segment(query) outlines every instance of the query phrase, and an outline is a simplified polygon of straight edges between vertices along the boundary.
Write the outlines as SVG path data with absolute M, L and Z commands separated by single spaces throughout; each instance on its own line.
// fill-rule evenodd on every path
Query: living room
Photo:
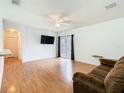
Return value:
M 123 26 L 124 22 L 124 14 L 123 10 L 124 6 L 124 1 L 122 0 L 84 0 L 58 0 L 60 1 L 54 0 L 50 1 L 50 0 L 0 0 L 0 81 L 1 93 L 65 93 L 124 93 L 124 61 L 123 56 L 124 44 L 124 30 Z M 13 41 L 11 41 L 6 39 L 6 35 L 7 31 L 10 34 L 18 32 L 20 33 L 19 45 L 18 46 L 19 48 L 15 51 L 18 51 L 17 56 L 14 50 L 16 46 L 16 41 L 15 37 L 9 36 L 7 37 Z M 113 80 L 118 77 L 121 83 L 117 84 L 112 83 L 114 87 L 111 84 L 111 80 Z M 108 83 L 104 85 L 103 82 L 107 82 L 106 77 L 112 78 Z M 109 75 L 114 74 L 114 72 L 117 72 L 115 78 L 109 77 Z M 4 54 L 6 49 L 9 50 L 10 54 Z M 45 38 L 43 41 L 43 37 L 47 38 L 45 43 Z M 121 73 L 118 76 L 117 73 Z M 47 44 L 52 43 L 53 44 Z

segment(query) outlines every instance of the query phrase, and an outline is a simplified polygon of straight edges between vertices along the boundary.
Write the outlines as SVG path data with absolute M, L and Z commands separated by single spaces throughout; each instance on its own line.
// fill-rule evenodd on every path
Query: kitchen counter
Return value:
M 4 50 L 0 50 L 0 56 L 10 56 L 14 54 L 8 49 L 2 49 Z

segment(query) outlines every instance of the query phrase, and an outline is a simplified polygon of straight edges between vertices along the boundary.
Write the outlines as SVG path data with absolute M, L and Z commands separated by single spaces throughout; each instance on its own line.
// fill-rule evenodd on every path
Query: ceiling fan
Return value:
M 66 16 L 62 14 L 50 14 L 46 16 L 49 20 L 50 21 L 54 23 L 54 26 L 58 28 L 62 26 L 62 25 L 67 26 L 71 26 L 71 24 L 70 24 L 72 21 L 70 17 L 68 16 Z

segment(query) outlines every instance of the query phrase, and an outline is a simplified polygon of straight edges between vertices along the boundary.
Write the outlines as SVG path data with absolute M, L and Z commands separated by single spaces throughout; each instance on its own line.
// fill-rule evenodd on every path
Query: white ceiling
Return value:
M 48 21 L 48 20 L 45 16 L 52 13 L 62 13 L 66 16 L 70 16 L 69 17 L 74 20 L 73 21 L 71 24 L 71 26 L 60 26 L 62 27 L 58 28 L 58 31 L 62 31 L 72 29 L 77 28 L 81 26 L 85 26 L 89 25 L 94 24 L 105 21 L 117 18 L 122 17 L 124 16 L 124 0 L 21 0 L 21 4 L 22 5 L 18 6 L 25 10 L 36 15 L 40 16 L 43 20 L 43 21 L 46 25 L 47 28 L 45 29 L 54 30 L 55 30 L 54 24 L 53 23 Z M 117 2 L 117 7 L 115 7 L 109 10 L 105 9 L 105 6 L 113 2 Z M 11 2 L 11 0 L 5 0 L 8 1 L 10 4 Z

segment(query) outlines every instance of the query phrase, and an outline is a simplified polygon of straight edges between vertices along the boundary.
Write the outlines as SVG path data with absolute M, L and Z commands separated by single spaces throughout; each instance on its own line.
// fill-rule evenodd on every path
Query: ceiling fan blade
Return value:
M 48 21 L 50 22 L 54 22 L 56 20 L 48 15 L 44 15 L 43 17 Z
M 61 17 L 71 16 L 73 14 L 69 11 L 64 11 L 60 13 Z
M 42 17 L 49 19 L 53 19 L 54 18 L 53 15 L 45 15 Z
M 65 23 L 59 23 L 62 25 L 71 26 L 71 24 Z

